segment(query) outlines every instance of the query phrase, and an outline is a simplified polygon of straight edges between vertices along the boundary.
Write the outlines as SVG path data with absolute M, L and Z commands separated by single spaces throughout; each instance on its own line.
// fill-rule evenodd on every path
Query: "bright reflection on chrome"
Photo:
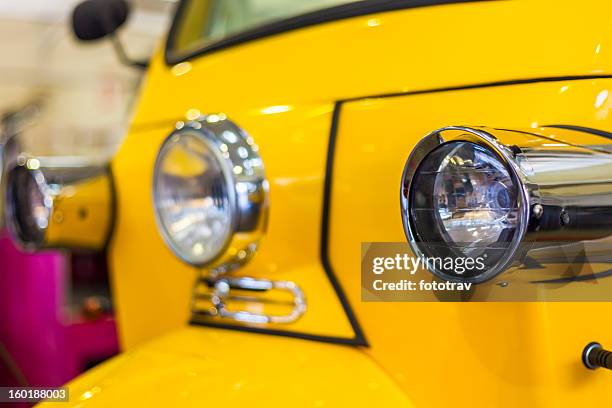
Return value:
M 595 108 L 599 108 L 602 107 L 607 100 L 609 95 L 608 90 L 605 89 L 598 93 L 595 103 Z
M 282 113 L 290 111 L 293 107 L 289 105 L 278 105 L 274 106 L 271 106 L 263 108 L 260 112 L 263 114 L 268 114 L 266 115 Z
M 11 171 L 10 176 L 8 207 L 9 218 L 7 222 L 16 240 L 26 246 L 32 243 L 38 244 L 44 242 L 53 207 L 52 190 L 46 181 L 43 172 L 37 170 L 31 171 L 29 167 L 19 166 Z
M 157 219 L 162 235 L 172 250 L 182 259 L 191 264 L 201 266 L 216 266 L 245 261 L 253 252 L 265 229 L 267 206 L 267 183 L 264 175 L 263 164 L 252 139 L 222 114 L 199 116 L 199 121 L 190 121 L 180 126 L 164 143 L 160 149 L 155 167 L 154 184 L 154 200 Z

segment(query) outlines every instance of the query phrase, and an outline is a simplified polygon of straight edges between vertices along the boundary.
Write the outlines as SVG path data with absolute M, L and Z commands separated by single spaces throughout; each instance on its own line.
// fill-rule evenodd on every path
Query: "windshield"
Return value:
M 174 54 L 183 54 L 206 47 L 224 40 L 270 24 L 290 18 L 335 6 L 355 2 L 355 0 L 184 0 L 177 17 L 175 37 L 170 45 Z

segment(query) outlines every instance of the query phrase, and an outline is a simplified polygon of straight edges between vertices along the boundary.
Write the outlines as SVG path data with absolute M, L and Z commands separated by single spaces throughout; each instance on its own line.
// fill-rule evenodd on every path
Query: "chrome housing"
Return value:
M 100 250 L 106 245 L 112 228 L 114 199 L 112 181 L 108 166 L 75 163 L 59 158 L 48 160 L 40 158 L 19 156 L 17 164 L 7 172 L 5 222 L 14 241 L 23 248 L 32 251 L 54 248 Z
M 463 279 L 447 275 L 435 268 L 427 268 L 435 275 L 446 280 L 462 280 L 475 283 L 484 282 L 523 262 L 526 255 L 538 257 L 545 252 L 547 259 L 568 259 L 568 252 L 573 246 L 584 252 L 583 246 L 571 244 L 583 241 L 594 241 L 601 248 L 609 252 L 612 246 L 601 239 L 612 236 L 612 154 L 600 146 L 584 146 L 567 140 L 576 140 L 575 135 L 564 134 L 565 138 L 557 136 L 564 131 L 543 128 L 526 131 L 473 127 L 452 126 L 437 130 L 424 137 L 413 150 L 406 163 L 401 182 L 400 201 L 403 225 L 407 239 L 416 256 L 427 256 L 422 249 L 423 245 L 410 216 L 412 183 L 420 165 L 432 151 L 444 143 L 462 141 L 474 143 L 493 153 L 511 173 L 519 192 L 519 224 L 517 232 L 506 248 L 505 261 L 475 277 Z

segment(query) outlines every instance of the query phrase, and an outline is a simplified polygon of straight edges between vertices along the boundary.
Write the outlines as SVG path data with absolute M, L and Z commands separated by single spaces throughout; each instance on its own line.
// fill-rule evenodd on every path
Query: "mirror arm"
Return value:
M 134 67 L 140 69 L 146 69 L 150 63 L 147 61 L 140 61 L 131 59 L 127 54 L 123 45 L 118 37 L 114 32 L 109 35 L 110 40 L 119 59 L 121 63 L 125 64 L 125 65 Z

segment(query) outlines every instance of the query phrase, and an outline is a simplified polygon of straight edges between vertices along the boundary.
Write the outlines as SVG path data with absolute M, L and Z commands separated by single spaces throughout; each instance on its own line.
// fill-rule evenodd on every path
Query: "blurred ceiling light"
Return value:
M 177 64 L 172 67 L 171 71 L 174 76 L 179 76 L 183 75 L 187 73 L 191 70 L 192 66 L 189 62 L 183 62 L 178 64 Z
M 186 118 L 191 121 L 197 120 L 201 115 L 201 112 L 197 109 L 189 109 L 186 114 Z
M 286 112 L 292 110 L 292 106 L 288 105 L 278 105 L 274 106 L 271 106 L 261 109 L 260 113 L 265 114 L 274 114 Z
M 597 95 L 595 103 L 595 108 L 600 108 L 605 103 L 608 98 L 609 94 L 608 90 L 603 90 Z
M 206 117 L 206 122 L 211 123 L 216 123 L 226 118 L 224 114 L 211 114 Z

